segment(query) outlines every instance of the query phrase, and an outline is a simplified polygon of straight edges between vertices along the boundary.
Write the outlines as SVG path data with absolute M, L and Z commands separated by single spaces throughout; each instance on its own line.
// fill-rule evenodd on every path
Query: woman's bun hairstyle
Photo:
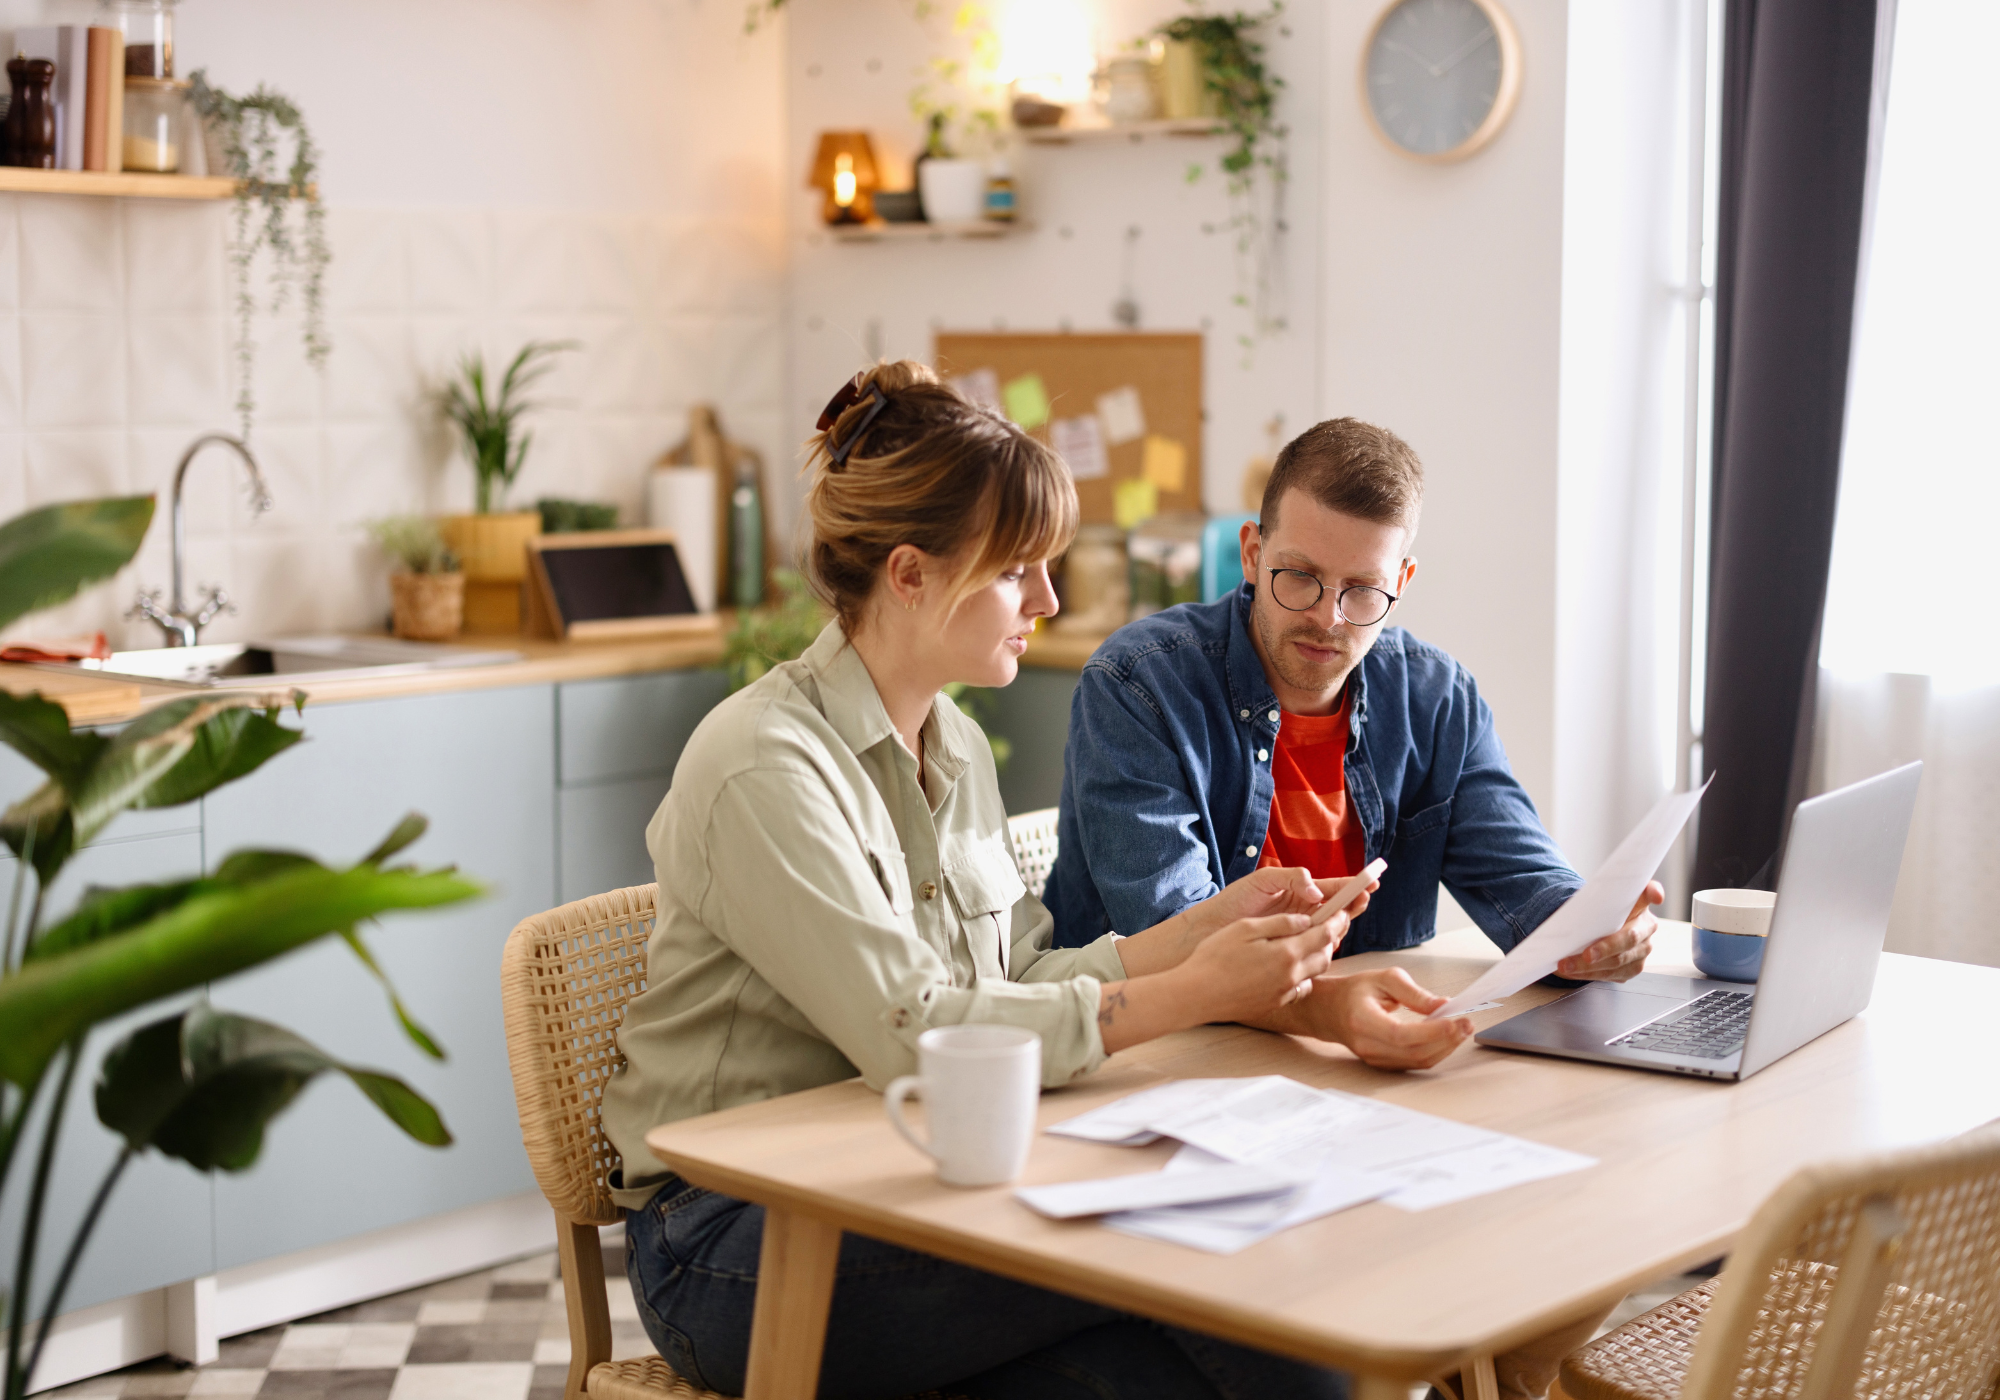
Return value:
M 1078 503 L 1068 469 L 1050 448 L 998 415 L 971 403 L 920 362 L 886 361 L 859 373 L 830 400 L 808 449 L 806 511 L 811 533 L 806 559 L 808 578 L 852 636 L 891 552 L 902 543 L 955 562 L 947 611 L 1012 565 L 1050 559 L 1066 549 L 1077 528 Z

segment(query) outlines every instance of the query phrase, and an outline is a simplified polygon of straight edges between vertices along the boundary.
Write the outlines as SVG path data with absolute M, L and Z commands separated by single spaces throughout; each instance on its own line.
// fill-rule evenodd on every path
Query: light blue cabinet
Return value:
M 323 1076 L 275 1123 L 255 1168 L 216 1180 L 216 1259 L 223 1269 L 533 1188 L 516 1119 L 500 1014 L 498 968 L 503 941 L 519 919 L 555 904 L 554 690 L 543 685 L 306 709 L 307 742 L 206 800 L 205 831 L 209 864 L 242 847 L 289 847 L 343 863 L 366 852 L 410 809 L 430 817 L 431 832 L 405 856 L 427 867 L 454 863 L 493 890 L 480 902 L 393 917 L 363 932 L 411 1010 L 452 1057 L 442 1065 L 419 1054 L 402 1035 L 380 989 L 342 944 L 330 940 L 214 986 L 216 1005 L 285 1024 L 337 1056 L 401 1075 L 439 1107 L 456 1140 L 448 1151 L 423 1147 L 402 1136 L 346 1080 Z
M 727 678 L 721 671 L 687 671 L 563 684 L 557 687 L 560 850 L 558 868 L 559 899 L 565 902 L 604 891 L 653 881 L 654 870 L 644 839 L 645 828 L 668 789 L 674 767 L 695 727 L 727 693 Z
M 69 1310 L 533 1189 L 519 1135 L 501 1025 L 497 967 L 503 941 L 520 918 L 581 896 L 653 879 L 643 834 L 691 732 L 727 691 L 722 672 L 694 671 L 322 706 L 304 711 L 306 741 L 197 805 L 121 816 L 51 891 L 50 917 L 66 912 L 86 887 L 195 875 L 241 847 L 296 849 L 339 864 L 363 855 L 410 809 L 430 817 L 430 833 L 403 857 L 424 866 L 455 865 L 490 888 L 488 897 L 461 907 L 397 916 L 364 933 L 413 1013 L 449 1052 L 442 1065 L 420 1055 L 402 1035 L 380 987 L 340 943 L 328 941 L 213 986 L 216 1005 L 288 1026 L 341 1058 L 401 1075 L 440 1107 L 456 1143 L 442 1152 L 411 1143 L 340 1077 L 319 1079 L 273 1124 L 255 1168 L 210 1179 L 153 1155 L 129 1167 L 64 1306 Z M 96 1121 L 89 1092 L 103 1050 L 134 1027 L 174 1009 L 162 1004 L 98 1029 L 71 1095 L 43 1254 L 46 1281 L 117 1143 Z M 40 773 L 0 747 L 0 806 L 37 786 Z M 0 1238 L 13 1239 L 28 1167 L 0 1206 Z M 0 856 L 0 902 L 11 888 L 15 862 Z

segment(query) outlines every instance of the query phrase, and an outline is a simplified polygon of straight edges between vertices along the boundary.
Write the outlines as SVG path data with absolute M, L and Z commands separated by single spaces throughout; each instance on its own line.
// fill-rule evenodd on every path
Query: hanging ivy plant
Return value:
M 1284 231 L 1283 196 L 1288 177 L 1285 141 L 1289 130 L 1277 119 L 1277 102 L 1285 81 L 1268 67 L 1262 31 L 1282 14 L 1283 0 L 1277 0 L 1263 13 L 1188 14 L 1161 25 L 1156 32 L 1165 39 L 1192 44 L 1197 54 L 1205 87 L 1234 145 L 1218 162 L 1226 176 L 1233 211 L 1225 228 L 1234 233 L 1238 263 L 1238 289 L 1234 300 L 1251 314 L 1252 331 L 1238 339 L 1247 352 L 1256 338 L 1285 327 L 1283 319 L 1272 308 L 1271 271 L 1275 237 Z M 1204 169 L 1199 163 L 1189 167 L 1189 181 L 1201 179 Z M 1268 192 L 1259 200 L 1259 172 L 1267 177 Z
M 259 304 L 253 285 L 254 265 L 260 253 L 268 255 L 271 287 L 268 310 L 280 311 L 297 291 L 304 315 L 303 343 L 307 361 L 322 367 L 331 348 L 324 325 L 324 277 L 330 258 L 317 186 L 319 153 L 302 113 L 290 99 L 262 85 L 243 98 L 209 84 L 202 69 L 190 77 L 194 107 L 220 141 L 229 175 L 237 182 L 230 247 L 237 378 L 236 410 L 244 439 L 249 438 L 256 405 L 254 386 L 255 349 L 253 320 Z

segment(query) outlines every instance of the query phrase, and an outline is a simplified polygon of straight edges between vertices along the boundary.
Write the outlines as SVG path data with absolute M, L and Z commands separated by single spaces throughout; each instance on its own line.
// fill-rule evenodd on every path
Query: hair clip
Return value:
M 828 447 L 829 461 L 836 465 L 844 465 L 853 448 L 868 428 L 887 405 L 887 397 L 877 385 L 870 385 L 866 393 L 872 400 L 859 421 L 840 445 Z M 849 381 L 830 401 L 818 420 L 818 428 L 823 433 L 830 433 L 840 416 L 850 407 L 861 400 L 863 394 L 855 382 Z

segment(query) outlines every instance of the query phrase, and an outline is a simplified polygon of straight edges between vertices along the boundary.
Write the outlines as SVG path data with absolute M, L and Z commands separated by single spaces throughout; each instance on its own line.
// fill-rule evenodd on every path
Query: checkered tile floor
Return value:
M 283 1397 L 287 1400 L 560 1400 L 569 1357 L 563 1288 L 551 1253 L 225 1340 L 214 1364 L 184 1369 L 164 1358 L 51 1391 L 46 1397 Z M 606 1250 L 605 1268 L 615 1357 L 652 1354 L 625 1281 L 621 1242 Z

